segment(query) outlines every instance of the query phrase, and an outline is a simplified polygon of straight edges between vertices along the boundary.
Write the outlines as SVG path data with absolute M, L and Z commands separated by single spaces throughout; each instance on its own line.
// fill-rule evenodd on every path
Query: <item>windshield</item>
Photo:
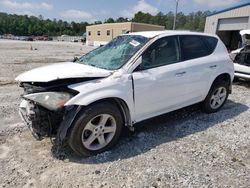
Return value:
M 146 43 L 149 39 L 145 37 L 137 35 L 122 35 L 124 36 L 119 36 L 114 39 L 106 45 L 96 49 L 79 58 L 78 63 L 82 63 L 88 65 L 94 66 L 99 68 L 111 70 L 116 70 L 120 68 Z

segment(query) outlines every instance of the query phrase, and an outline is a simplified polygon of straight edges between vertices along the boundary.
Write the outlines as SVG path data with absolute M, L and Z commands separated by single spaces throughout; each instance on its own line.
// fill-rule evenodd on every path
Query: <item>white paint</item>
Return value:
M 235 73 L 235 77 L 242 78 L 249 80 L 250 80 L 250 67 L 248 66 L 243 65 L 236 63 L 234 63 Z
M 189 35 L 194 35 L 211 36 L 216 37 L 216 35 L 210 34 L 206 34 L 198 32 L 183 31 L 175 30 L 165 30 L 161 31 L 149 31 L 135 32 L 127 34 L 122 34 L 125 35 L 139 35 L 143 36 L 147 38 L 153 38 L 157 36 L 163 37 L 163 36 L 180 35 L 184 35 L 182 34 Z
M 187 106 L 204 100 L 212 84 L 216 77 L 224 73 L 228 73 L 233 80 L 234 74 L 234 70 L 232 62 L 223 43 L 218 39 L 219 41 L 214 53 L 208 56 L 164 66 L 153 68 L 143 71 L 133 71 L 141 62 L 141 54 L 145 51 L 146 46 L 140 49 L 127 63 L 124 67 L 112 73 L 109 71 L 83 65 L 74 63 L 70 63 L 58 64 L 33 70 L 18 77 L 17 80 L 22 81 L 40 81 L 44 82 L 56 79 L 78 77 L 98 77 L 102 76 L 106 78 L 70 85 L 69 88 L 80 92 L 68 101 L 65 105 L 81 105 L 86 106 L 98 100 L 112 97 L 122 99 L 127 105 L 133 122 L 137 122 Z M 154 37 L 147 45 L 149 45 L 156 40 L 166 36 L 183 34 L 188 35 L 207 35 L 200 33 L 181 31 L 159 31 L 155 32 L 143 32 L 133 33 L 130 35 L 140 35 L 151 38 Z M 132 77 L 134 81 L 134 92 L 135 102 L 133 98 L 133 86 Z M 178 76 L 178 72 L 186 72 L 182 75 Z
M 240 33 L 241 37 L 242 36 L 246 34 L 250 34 L 250 30 L 241 30 Z
M 22 74 L 18 76 L 15 80 L 22 82 L 46 82 L 60 79 L 71 78 L 95 77 L 105 77 L 110 75 L 112 71 L 110 71 L 78 63 L 68 62 L 64 62 L 66 63 L 59 63 L 33 69 Z

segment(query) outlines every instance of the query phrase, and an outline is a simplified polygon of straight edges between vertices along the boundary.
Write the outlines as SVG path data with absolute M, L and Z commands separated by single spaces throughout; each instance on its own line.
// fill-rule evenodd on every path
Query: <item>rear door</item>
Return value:
M 195 35 L 183 35 L 179 37 L 181 49 L 181 55 L 182 63 L 185 68 L 186 72 L 186 77 L 185 84 L 187 87 L 186 94 L 187 99 L 192 103 L 200 102 L 207 94 L 208 87 L 210 87 L 210 82 L 212 75 L 216 72 L 218 60 L 218 58 L 212 54 L 217 44 L 218 39 L 211 37 Z

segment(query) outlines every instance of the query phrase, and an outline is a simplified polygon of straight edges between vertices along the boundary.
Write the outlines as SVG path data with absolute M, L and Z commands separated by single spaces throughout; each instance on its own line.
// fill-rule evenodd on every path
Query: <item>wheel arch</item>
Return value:
M 224 81 L 229 85 L 229 90 L 231 94 L 232 90 L 232 86 L 231 82 L 232 84 L 232 79 L 229 73 L 223 73 L 219 75 L 214 79 L 214 80 L 211 85 L 210 88 L 217 82 L 221 80 Z
M 224 73 L 219 75 L 215 78 L 214 82 L 218 80 L 222 80 L 230 84 L 232 79 L 229 73 Z
M 93 105 L 97 103 L 104 102 L 108 102 L 114 104 L 119 110 L 122 116 L 124 123 L 124 125 L 128 127 L 129 129 L 133 130 L 133 125 L 131 115 L 131 111 L 128 106 L 126 102 L 123 99 L 115 97 L 108 97 L 110 98 L 105 98 L 97 100 L 91 103 L 86 106 L 77 105 L 71 106 L 73 107 L 68 106 L 68 111 L 64 117 L 64 119 L 60 125 L 57 134 L 57 144 L 59 145 L 63 145 L 65 142 L 72 127 L 72 126 L 80 111 L 84 110 L 87 106 Z
M 102 102 L 108 102 L 114 104 L 119 110 L 122 116 L 124 121 L 124 125 L 130 127 L 132 126 L 131 109 L 129 109 L 129 107 L 127 103 L 122 99 L 117 97 L 110 97 L 106 98 L 100 99 L 96 101 L 95 101 L 88 105 L 91 105 Z

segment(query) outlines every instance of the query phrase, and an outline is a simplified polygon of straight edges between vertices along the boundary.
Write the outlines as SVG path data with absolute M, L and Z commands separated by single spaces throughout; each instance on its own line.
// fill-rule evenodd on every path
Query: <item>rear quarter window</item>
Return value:
M 217 45 L 218 41 L 218 39 L 214 37 L 204 36 L 202 36 L 203 40 L 204 40 L 208 47 L 209 52 L 210 54 L 213 53 Z
M 212 53 L 216 46 L 217 42 L 215 44 L 215 41 L 213 39 L 209 39 L 214 37 L 208 37 L 208 39 L 204 39 L 207 37 L 196 35 L 182 35 L 184 36 L 180 36 L 180 44 L 181 48 L 182 60 L 188 60 L 202 57 L 210 55 Z

